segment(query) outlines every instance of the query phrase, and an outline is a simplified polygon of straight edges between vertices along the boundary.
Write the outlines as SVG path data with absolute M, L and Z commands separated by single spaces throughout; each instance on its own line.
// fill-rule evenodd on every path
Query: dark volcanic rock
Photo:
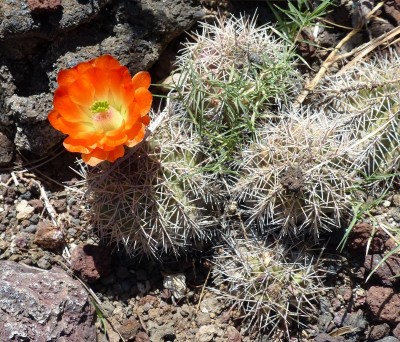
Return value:
M 14 145 L 12 141 L 6 135 L 1 132 L 0 133 L 0 167 L 3 167 L 9 165 L 13 159 L 14 151 Z
M 35 269 L 9 261 L 0 261 L 0 341 L 84 341 L 91 342 L 96 340 L 96 329 L 94 325 L 94 311 L 90 306 L 86 292 L 79 282 L 75 281 L 62 270 L 57 268 L 47 271 Z

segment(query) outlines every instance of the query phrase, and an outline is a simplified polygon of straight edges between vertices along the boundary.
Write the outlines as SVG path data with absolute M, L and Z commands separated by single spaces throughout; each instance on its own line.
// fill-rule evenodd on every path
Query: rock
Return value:
M 38 155 L 47 153 L 50 149 L 54 147 L 54 141 L 59 141 L 64 137 L 61 133 L 51 128 L 47 121 L 47 116 L 52 107 L 52 95 L 43 93 L 42 94 L 25 97 L 14 95 L 8 100 L 9 115 L 14 118 L 18 118 L 18 125 L 14 142 L 17 148 L 24 151 L 29 151 Z
M 216 327 L 213 325 L 207 325 L 205 326 L 201 326 L 197 332 L 195 341 L 198 342 L 208 342 L 213 341 L 215 335 L 217 331 Z
M 376 325 L 371 327 L 371 328 L 368 335 L 368 340 L 375 341 L 383 338 L 388 335 L 390 331 L 390 327 L 388 324 L 384 323 L 382 324 Z
M 395 207 L 400 208 L 400 194 L 394 194 L 392 200 Z
M 151 341 L 148 335 L 144 332 L 139 332 L 136 336 L 135 338 L 135 342 L 151 342 Z
M 366 248 L 368 242 L 372 234 L 373 228 L 370 224 L 365 222 L 360 223 L 355 225 L 352 230 L 349 236 L 347 245 L 349 249 L 355 251 L 360 252 L 364 252 Z M 385 232 L 379 227 L 375 232 L 374 236 L 370 244 L 368 252 L 369 254 L 380 253 L 385 250 L 385 241 L 389 238 Z
M 314 342 L 344 342 L 346 341 L 344 337 L 340 336 L 331 336 L 325 333 L 320 333 L 315 337 Z
M 6 135 L 1 132 L 0 133 L 0 167 L 4 167 L 9 165 L 12 162 L 14 154 L 14 145 L 13 141 L 9 139 Z
M 135 319 L 131 318 L 124 321 L 123 322 L 118 328 L 119 333 L 120 333 L 125 340 L 129 340 L 134 338 L 137 334 L 139 329 L 141 328 L 141 324 Z
M 54 250 L 60 248 L 64 243 L 64 236 L 61 230 L 57 227 L 50 221 L 45 220 L 38 223 L 37 232 L 36 230 L 34 241 L 36 244 L 46 249 Z
M 27 233 L 21 232 L 15 236 L 14 241 L 17 248 L 24 250 L 28 250 L 29 248 L 30 243 L 31 239 L 31 235 Z
M 396 277 L 400 274 L 400 256 L 392 255 L 385 260 L 376 270 L 372 276 L 374 279 L 378 280 L 380 284 L 387 286 L 392 286 L 400 282 L 400 278 Z M 372 272 L 375 268 L 384 258 L 384 256 L 379 254 L 375 254 L 373 255 L 367 255 L 365 259 L 364 266 L 367 272 L 368 273 Z
M 101 246 L 89 245 L 83 245 L 75 247 L 72 251 L 71 256 L 71 269 L 76 273 L 84 280 L 90 283 L 95 281 L 102 277 L 107 276 L 110 272 L 111 260 L 110 253 L 109 249 Z
M 96 340 L 96 329 L 94 325 L 95 313 L 89 304 L 87 292 L 78 281 L 72 279 L 62 270 L 55 267 L 48 272 L 8 261 L 0 261 L 0 341 L 84 341 L 91 342 Z
M 383 7 L 385 12 L 390 19 L 397 23 L 397 26 L 400 26 L 400 0 L 386 0 Z
M 378 322 L 385 322 L 394 325 L 400 323 L 400 295 L 393 292 L 395 291 L 391 288 L 377 286 L 373 286 L 367 291 L 367 296 L 366 303 L 373 321 Z
M 230 342 L 241 342 L 242 340 L 241 334 L 240 333 L 236 328 L 232 326 L 228 326 L 227 329 L 227 341 Z
M 176 337 L 175 332 L 172 326 L 170 326 L 174 324 L 171 321 L 169 324 L 153 329 L 152 330 L 150 335 L 151 337 L 151 341 L 158 342 L 170 341 L 174 341 Z
M 392 332 L 394 336 L 395 337 L 399 339 L 400 339 L 400 322 L 393 330 Z
M 34 210 L 34 208 L 30 206 L 26 200 L 21 200 L 16 206 L 16 211 L 17 213 L 16 217 L 19 221 L 20 220 L 26 219 L 30 217 Z
M 392 336 L 388 336 L 386 337 L 376 341 L 377 342 L 400 342 L 399 339 L 396 338 Z
M 41 213 L 44 207 L 44 204 L 42 200 L 38 199 L 33 199 L 29 201 L 28 204 L 33 207 L 36 213 Z
M 27 0 L 28 4 L 29 7 L 32 12 L 37 13 L 49 11 L 53 11 L 57 10 L 61 8 L 61 0 Z

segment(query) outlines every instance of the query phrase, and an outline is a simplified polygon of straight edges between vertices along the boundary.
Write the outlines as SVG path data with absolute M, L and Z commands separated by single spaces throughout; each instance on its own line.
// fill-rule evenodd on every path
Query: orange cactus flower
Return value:
M 113 162 L 124 155 L 124 146 L 132 147 L 143 140 L 146 127 L 150 121 L 148 114 L 152 103 L 152 95 L 148 89 L 150 85 L 150 76 L 148 72 L 139 72 L 132 79 L 127 69 L 111 56 L 105 55 L 87 62 L 81 63 L 70 69 L 60 71 L 57 80 L 59 85 L 54 94 L 53 109 L 47 117 L 54 128 L 68 135 L 63 144 L 66 149 L 71 152 L 80 152 L 85 163 L 94 166 L 103 161 Z

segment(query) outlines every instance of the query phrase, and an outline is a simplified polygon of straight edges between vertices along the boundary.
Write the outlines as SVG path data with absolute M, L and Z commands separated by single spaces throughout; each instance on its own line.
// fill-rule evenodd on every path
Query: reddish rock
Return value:
M 96 341 L 95 312 L 89 304 L 87 292 L 78 281 L 71 278 L 62 269 L 55 267 L 49 271 L 36 269 L 10 261 L 0 261 L 0 341 L 76 341 L 89 342 Z
M 61 230 L 50 221 L 46 220 L 38 223 L 37 232 L 36 230 L 34 241 L 36 244 L 46 249 L 54 250 L 60 248 L 64 243 L 64 236 Z
M 374 279 L 376 279 L 383 285 L 387 286 L 391 286 L 396 284 L 400 282 L 400 278 L 396 277 L 400 274 L 400 257 L 392 255 L 383 263 L 377 268 L 373 275 Z M 372 255 L 367 255 L 365 259 L 364 266 L 368 274 L 373 271 L 378 264 L 384 259 L 384 256 L 379 254 Z
M 135 342 L 151 342 L 151 341 L 148 335 L 144 332 L 139 332 L 136 336 L 135 338 Z
M 122 337 L 126 340 L 131 340 L 137 335 L 138 331 L 141 327 L 141 325 L 136 319 L 132 318 L 125 320 L 118 328 L 118 330 Z
M 241 342 L 242 340 L 241 334 L 240 333 L 236 328 L 232 326 L 228 326 L 227 329 L 227 341 L 230 342 Z
M 382 287 L 376 286 L 372 286 L 367 293 L 367 297 L 366 302 L 370 312 L 373 321 L 378 322 L 385 322 L 394 325 L 400 323 L 400 295 L 394 292 L 392 288 Z
M 61 0 L 27 0 L 28 4 L 29 7 L 32 12 L 37 12 L 54 11 L 60 8 L 61 8 Z
M 73 249 L 71 255 L 71 266 L 72 270 L 78 274 L 84 280 L 88 282 L 93 282 L 97 280 L 101 277 L 108 275 L 110 272 L 111 260 L 110 253 L 109 249 L 101 246 L 89 245 L 81 245 Z
M 352 230 L 349 236 L 348 241 L 348 248 L 355 251 L 360 252 L 364 252 L 367 247 L 368 242 L 371 237 L 373 231 L 373 227 L 368 223 L 362 222 L 355 225 Z M 375 232 L 372 240 L 370 244 L 368 252 L 369 254 L 382 253 L 385 249 L 385 241 L 389 238 L 385 232 L 382 229 L 378 228 Z
M 28 204 L 33 207 L 35 212 L 38 213 L 39 213 L 43 210 L 44 206 L 44 204 L 42 200 L 38 199 L 33 199 L 29 201 L 28 200 Z

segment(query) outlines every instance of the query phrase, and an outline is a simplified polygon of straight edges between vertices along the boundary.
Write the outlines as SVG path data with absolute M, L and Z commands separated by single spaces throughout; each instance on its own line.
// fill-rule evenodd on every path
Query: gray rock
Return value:
M 0 132 L 0 167 L 8 166 L 11 162 L 13 160 L 14 152 L 14 144 L 13 142 L 7 135 Z
M 94 325 L 94 311 L 89 305 L 87 293 L 80 283 L 72 279 L 62 270 L 56 267 L 49 271 L 41 270 L 8 261 L 0 261 L 0 341 L 20 341 L 24 340 L 37 341 L 48 341 L 52 340 L 63 341 L 96 341 L 96 329 Z
M 376 341 L 377 342 L 400 342 L 399 339 L 396 338 L 392 336 L 388 336 L 386 337 L 385 337 L 381 339 Z

